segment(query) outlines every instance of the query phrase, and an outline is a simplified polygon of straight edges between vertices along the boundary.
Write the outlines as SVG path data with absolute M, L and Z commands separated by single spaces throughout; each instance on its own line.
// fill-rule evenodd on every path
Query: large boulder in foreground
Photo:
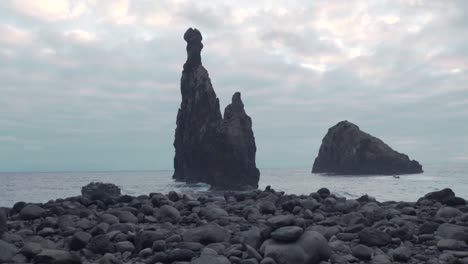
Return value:
M 383 174 L 381 175 L 409 174 L 418 173 L 423 172 L 422 167 L 417 161 L 409 159 L 407 155 L 395 151 L 381 140 L 360 130 L 358 126 L 348 121 L 342 121 L 328 130 L 328 132 L 324 138 L 317 157 L 315 160 L 312 171 L 314 173 L 324 173 L 356 175 Z
M 181 78 L 181 88 L 182 100 L 177 117 L 174 145 L 175 149 L 174 166 L 174 179 L 191 183 L 204 182 L 217 189 L 243 189 L 247 187 L 258 188 L 259 173 L 255 163 L 255 155 L 256 149 L 251 120 L 244 110 L 244 106 L 240 98 L 240 93 L 234 94 L 232 103 L 226 108 L 224 120 L 221 114 L 219 101 L 213 88 L 207 70 L 203 67 L 200 54 L 203 47 L 201 33 L 196 29 L 189 28 L 184 35 L 187 45 L 187 58 Z
M 305 231 L 297 241 L 287 243 L 270 239 L 266 240 L 262 245 L 260 249 L 264 256 L 272 258 L 278 264 L 288 264 L 292 263 L 297 264 L 316 264 L 323 260 L 328 260 L 331 254 L 331 250 L 325 238 L 320 233 L 313 231 Z

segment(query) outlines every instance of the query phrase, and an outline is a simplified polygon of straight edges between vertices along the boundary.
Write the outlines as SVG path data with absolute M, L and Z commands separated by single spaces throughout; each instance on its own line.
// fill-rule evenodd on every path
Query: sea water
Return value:
M 286 169 L 261 169 L 259 188 L 263 189 L 268 185 L 277 190 L 292 194 L 309 194 L 323 187 L 327 187 L 335 194 L 349 198 L 356 198 L 364 194 L 368 194 L 380 201 L 415 201 L 426 193 L 448 187 L 453 189 L 457 196 L 468 199 L 468 164 L 438 164 L 424 167 L 425 172 L 421 174 L 407 175 L 400 175 L 400 179 L 389 176 L 353 176 L 312 174 L 310 168 Z M 24 173 L 0 173 L 0 206 L 10 207 L 17 201 L 34 202 L 47 202 L 48 200 L 80 195 L 82 186 L 94 181 L 113 183 L 119 186 L 124 194 L 135 195 L 149 194 L 153 192 L 166 193 L 173 190 L 184 193 L 196 194 L 209 191 L 209 185 L 203 184 L 188 184 L 172 181 L 172 171 L 113 171 L 111 172 L 46 172 Z

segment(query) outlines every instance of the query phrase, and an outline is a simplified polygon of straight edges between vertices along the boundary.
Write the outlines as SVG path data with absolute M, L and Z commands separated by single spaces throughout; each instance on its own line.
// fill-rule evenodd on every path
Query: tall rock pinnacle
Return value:
M 184 65 L 184 71 L 187 71 L 195 68 L 201 65 L 201 51 L 203 48 L 202 40 L 202 36 L 200 32 L 196 29 L 189 28 L 184 35 L 184 38 L 187 43 L 187 48 L 186 46 L 187 54 L 187 60 L 185 64 Z
M 255 164 L 255 156 L 256 148 L 252 128 L 252 122 L 245 112 L 239 93 L 234 94 L 232 103 L 226 108 L 224 121 L 221 115 L 219 101 L 213 88 L 208 73 L 201 63 L 202 35 L 197 29 L 189 28 L 184 35 L 187 45 L 187 58 L 181 78 L 181 87 L 182 101 L 178 113 L 174 144 L 175 150 L 173 178 L 179 181 L 194 182 L 203 182 L 211 184 L 212 188 L 225 189 L 235 189 L 258 186 L 259 172 Z
M 254 135 L 252 129 L 252 123 L 251 119 L 246 113 L 244 109 L 244 105 L 241 99 L 241 94 L 237 91 L 232 98 L 232 103 L 225 108 L 224 117 L 221 127 L 221 133 L 224 137 L 224 155 L 223 160 L 225 163 L 223 167 L 230 176 L 225 178 L 222 182 L 215 184 L 221 186 L 223 185 L 234 186 L 238 180 L 251 186 L 257 186 L 258 184 L 260 174 L 255 162 L 256 147 Z

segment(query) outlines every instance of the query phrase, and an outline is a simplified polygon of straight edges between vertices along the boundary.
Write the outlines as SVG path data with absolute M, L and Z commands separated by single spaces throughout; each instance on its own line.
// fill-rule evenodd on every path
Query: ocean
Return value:
M 310 168 L 294 169 L 261 169 L 259 188 L 263 189 L 268 185 L 275 189 L 291 194 L 308 194 L 317 190 L 322 187 L 327 187 L 335 194 L 349 198 L 357 198 L 364 194 L 368 194 L 380 201 L 415 201 L 426 193 L 448 187 L 453 189 L 457 196 L 468 199 L 468 164 L 436 164 L 423 167 L 425 172 L 421 174 L 407 175 L 401 175 L 399 179 L 389 176 L 348 176 L 312 174 Z M 172 171 L 110 171 L 108 172 L 50 172 L 16 173 L 0 173 L 0 207 L 10 207 L 18 201 L 33 202 L 47 202 L 48 200 L 80 195 L 81 187 L 93 181 L 113 183 L 119 186 L 124 194 L 135 195 L 149 194 L 153 192 L 166 193 L 172 190 L 184 193 L 194 194 L 209 191 L 209 186 L 205 184 L 188 184 L 172 181 Z

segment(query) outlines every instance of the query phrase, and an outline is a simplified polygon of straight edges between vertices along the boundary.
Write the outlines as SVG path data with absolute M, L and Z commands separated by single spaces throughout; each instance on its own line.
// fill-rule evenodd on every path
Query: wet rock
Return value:
M 192 250 L 186 249 L 181 249 L 177 248 L 172 250 L 168 253 L 168 259 L 171 261 L 190 261 L 194 256 L 195 258 L 195 254 Z
M 18 250 L 15 246 L 2 240 L 0 240 L 0 263 L 7 263 L 11 261 L 16 254 L 17 254 Z
M 390 235 L 386 233 L 373 228 L 366 228 L 359 232 L 359 238 L 362 244 L 369 246 L 384 246 L 388 245 L 391 241 L 391 237 Z
M 166 244 L 165 240 L 156 240 L 158 241 L 154 241 L 152 246 L 152 250 L 155 252 L 165 251 L 166 249 Z M 179 244 L 178 247 L 180 248 L 184 248 Z M 202 247 L 201 245 L 200 248 Z
M 381 140 L 366 133 L 360 130 L 358 126 L 348 121 L 343 121 L 329 129 L 327 134 L 324 138 L 317 157 L 315 160 L 312 171 L 314 173 L 356 174 L 383 174 L 388 175 L 399 174 L 422 173 L 422 167 L 417 161 L 409 159 L 407 155 L 396 152 Z
M 145 248 L 151 248 L 153 245 L 154 241 L 163 240 L 165 240 L 168 236 L 169 232 L 165 230 L 160 230 L 154 231 L 146 230 L 139 233 L 136 238 L 136 244 L 137 250 L 141 250 Z
M 182 195 L 174 191 L 170 191 L 172 192 L 169 192 L 168 196 L 169 200 L 174 201 L 172 202 L 176 202 L 182 199 Z
M 440 250 L 462 250 L 467 249 L 467 245 L 464 241 L 460 241 L 452 239 L 441 239 L 437 244 L 437 248 Z
M 104 222 L 102 222 L 92 228 L 90 232 L 93 236 L 102 235 L 107 233 L 109 229 L 109 224 Z
M 352 255 L 362 260 L 370 260 L 372 257 L 373 253 L 373 249 L 364 245 L 360 244 L 352 248 Z
M 45 228 L 36 233 L 40 236 L 45 237 L 51 236 L 57 233 L 57 231 L 55 229 L 51 228 Z
M 462 213 L 459 209 L 451 207 L 441 207 L 437 212 L 436 216 L 441 217 L 446 219 L 450 219 L 461 215 Z
M 308 231 L 315 231 L 321 234 L 328 240 L 333 236 L 340 232 L 340 231 L 339 227 L 335 226 L 327 226 L 319 225 L 315 225 L 307 228 Z
M 4 211 L 5 210 L 0 209 L 0 237 L 6 232 L 8 231 L 7 221 L 6 214 Z
M 468 227 L 456 225 L 454 224 L 444 223 L 437 228 L 436 235 L 437 235 L 443 238 L 450 239 L 458 240 L 467 242 L 468 240 Z
M 120 188 L 114 184 L 108 183 L 97 182 L 94 182 L 82 187 L 81 192 L 83 197 L 87 199 L 94 200 L 98 200 L 105 201 L 111 199 L 117 199 L 120 197 L 121 193 Z
M 446 188 L 441 190 L 432 192 L 429 193 L 424 196 L 423 199 L 432 200 L 440 202 L 442 202 L 445 200 L 455 196 L 455 194 L 450 188 Z
M 346 242 L 338 240 L 333 240 L 328 243 L 330 247 L 334 253 L 342 255 L 345 254 L 351 254 L 352 252 L 351 248 L 350 247 Z
M 116 224 L 120 222 L 119 221 L 118 217 L 115 216 L 111 214 L 104 214 L 102 215 L 101 216 L 101 221 L 106 223 L 110 225 Z
M 241 232 L 241 235 L 243 239 L 243 242 L 252 247 L 256 249 L 258 249 L 263 241 L 261 236 L 261 232 L 259 228 L 255 226 L 254 226 L 249 229 L 249 230 Z
M 320 188 L 317 192 L 322 198 L 324 198 L 328 197 L 331 193 L 329 189 L 324 187 Z
M 180 217 L 180 212 L 175 208 L 172 206 L 167 205 L 163 205 L 160 209 L 159 214 L 160 212 L 160 221 L 162 222 L 166 222 L 177 223 L 180 221 L 181 215 Z
M 260 263 L 261 264 L 277 264 L 275 260 L 269 257 L 267 257 L 263 259 Z
M 460 197 L 448 197 L 441 202 L 444 204 L 450 206 L 461 206 L 466 205 L 466 200 Z
M 318 263 L 322 260 L 328 260 L 331 254 L 331 251 L 324 237 L 319 233 L 312 231 L 306 231 L 295 243 L 285 243 L 277 242 L 272 239 L 265 241 L 261 247 L 260 251 L 263 252 L 265 257 L 269 257 L 274 260 L 278 264 L 287 264 L 291 263 L 300 264 L 311 264 Z
M 76 255 L 68 251 L 60 250 L 44 249 L 38 254 L 34 257 L 34 263 L 47 264 L 80 264 L 82 263 L 79 257 Z
M 108 232 L 119 231 L 125 234 L 132 233 L 136 232 L 135 231 L 135 225 L 131 223 L 117 223 L 119 224 L 114 224 L 110 226 Z
M 19 213 L 27 204 L 25 202 L 21 201 L 20 202 L 16 202 L 13 206 L 10 211 L 10 215 L 14 215 Z
M 293 242 L 297 240 L 302 235 L 304 231 L 303 228 L 295 226 L 288 226 L 286 227 L 282 227 L 278 229 L 271 233 L 271 237 L 276 241 L 281 242 Z
M 372 258 L 371 264 L 391 264 L 392 262 L 388 256 L 384 255 L 377 255 Z
M 229 232 L 225 229 L 215 224 L 209 224 L 202 226 L 198 227 L 187 230 L 183 235 L 183 240 L 189 242 L 196 242 L 201 243 L 206 245 L 211 243 L 222 242 L 227 241 L 230 236 Z
M 306 199 L 308 200 L 304 200 L 301 202 L 301 206 L 305 209 L 307 209 L 313 212 L 314 211 L 320 207 L 320 203 L 319 203 L 314 199 Z
M 71 238 L 69 246 L 71 250 L 79 250 L 86 247 L 92 236 L 88 233 L 84 232 L 77 232 Z
M 213 255 L 209 255 L 205 254 L 191 261 L 190 264 L 231 264 L 231 263 L 225 256 Z
M 139 257 L 143 259 L 145 259 L 153 255 L 151 248 L 144 248 L 146 249 L 142 249 L 138 254 Z M 154 255 L 155 256 L 155 260 L 158 259 L 166 259 L 166 256 L 163 252 L 163 255 L 159 255 L 159 257 L 156 252 Z
M 21 219 L 26 220 L 32 220 L 43 217 L 44 216 L 46 211 L 42 208 L 36 205 L 33 204 L 27 205 L 19 212 Z
M 120 241 L 122 242 L 115 243 L 115 248 L 116 252 L 122 252 L 120 253 L 129 252 L 133 252 L 135 251 L 135 247 L 133 243 L 129 241 Z
M 112 254 L 108 253 L 106 253 L 103 257 L 99 259 L 99 264 L 121 264 L 124 263 Z
M 259 209 L 262 214 L 274 214 L 276 210 L 276 207 L 274 203 L 270 201 L 261 201 L 259 204 Z
M 34 257 L 42 251 L 42 246 L 38 243 L 30 242 L 26 242 L 22 248 L 21 247 L 20 253 L 30 259 Z
M 267 221 L 269 225 L 270 225 L 274 228 L 278 228 L 292 225 L 294 221 L 294 216 L 290 215 L 276 215 L 278 216 L 269 217 Z
M 201 215 L 209 221 L 213 221 L 221 218 L 229 216 L 229 215 L 224 209 L 217 207 L 211 206 L 201 210 Z
M 393 259 L 397 261 L 401 261 L 404 262 L 408 261 L 411 257 L 412 253 L 410 249 L 404 246 L 400 246 L 393 251 Z
M 309 195 L 290 195 L 268 188 L 264 191 L 225 192 L 224 196 L 218 192 L 202 194 L 196 200 L 188 195 L 169 199 L 168 195 L 154 194 L 126 198 L 119 202 L 111 201 L 107 205 L 98 200 L 93 202 L 82 197 L 58 199 L 39 206 L 45 213 L 33 220 L 23 220 L 19 213 L 10 217 L 8 223 L 9 231 L 2 235 L 0 242 L 0 258 L 8 258 L 8 263 L 44 263 L 38 256 L 48 249 L 60 260 L 63 252 L 72 252 L 85 263 L 173 263 L 182 264 L 202 262 L 247 264 L 270 263 L 364 263 L 462 263 L 468 256 L 468 209 L 465 204 L 450 208 L 435 200 L 423 199 L 417 203 L 405 202 L 379 202 L 374 199 L 366 198 L 359 201 L 338 197 L 323 190 Z M 136 223 L 121 223 L 118 217 L 122 212 L 138 219 Z M 261 202 L 269 201 L 271 215 L 260 214 Z M 172 213 L 164 214 L 164 208 L 178 210 L 180 221 L 172 221 Z M 349 201 L 357 205 L 356 209 L 348 211 L 342 207 Z M 50 255 L 45 261 L 56 262 Z M 155 218 L 153 222 L 146 222 L 147 217 Z M 167 221 L 158 221 L 166 216 Z
M 419 234 L 432 234 L 436 231 L 439 226 L 439 224 L 432 222 L 426 222 L 419 226 Z
M 108 236 L 106 235 L 100 235 L 90 239 L 89 243 L 87 247 L 89 249 L 93 252 L 99 254 L 103 254 L 111 252 L 113 252 L 113 246 Z
M 118 210 L 116 211 L 114 211 L 111 213 L 118 217 L 120 223 L 131 223 L 135 224 L 138 223 L 138 218 L 132 213 L 128 211 Z

